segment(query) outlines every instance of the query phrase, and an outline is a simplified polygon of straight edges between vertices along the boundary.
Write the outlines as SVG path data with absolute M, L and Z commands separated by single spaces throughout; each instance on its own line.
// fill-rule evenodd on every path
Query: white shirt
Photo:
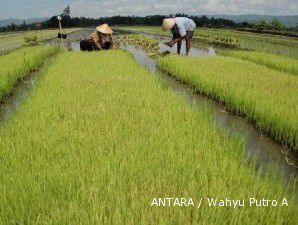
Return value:
M 194 21 L 191 19 L 184 17 L 176 17 L 175 19 L 178 30 L 181 37 L 184 37 L 187 33 L 189 31 L 194 31 L 196 29 L 196 25 Z

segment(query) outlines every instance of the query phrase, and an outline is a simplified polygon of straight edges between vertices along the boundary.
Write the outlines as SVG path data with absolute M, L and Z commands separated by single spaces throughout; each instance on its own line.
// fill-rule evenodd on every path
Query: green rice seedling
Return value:
M 44 60 L 50 56 L 54 55 L 58 53 L 59 49 L 58 47 L 47 47 L 37 46 L 35 47 L 25 47 L 14 51 L 8 54 L 0 56 L 0 75 L 1 73 L 0 80 L 0 99 L 9 94 L 18 81 L 18 80 L 22 79 L 31 72 L 36 70 L 43 64 Z
M 217 45 L 223 46 L 227 48 L 239 48 L 240 46 L 240 45 L 239 41 L 235 38 L 228 37 L 228 38 L 221 37 L 217 37 L 210 43 Z
M 199 91 L 207 94 L 227 104 L 231 110 L 239 114 L 243 114 L 256 124 L 256 126 L 264 132 L 269 134 L 276 140 L 289 146 L 293 149 L 298 150 L 298 110 L 297 106 L 298 92 L 298 84 L 296 76 L 290 76 L 286 73 L 282 73 L 250 62 L 232 58 L 220 56 L 215 57 L 199 58 L 171 57 L 163 58 L 159 60 L 159 68 L 185 82 L 193 86 Z
M 158 41 L 152 38 L 148 37 L 144 35 L 125 35 L 127 36 L 122 36 L 117 39 L 117 41 L 123 44 L 126 43 L 140 46 L 148 52 L 151 53 L 158 54 L 159 46 L 159 45 Z
M 256 63 L 257 64 L 266 66 L 276 70 L 296 75 L 298 75 L 298 60 L 286 56 L 278 55 L 267 53 L 260 52 L 242 51 L 233 51 L 224 50 L 220 51 L 221 54 L 227 56 L 241 59 Z
M 32 45 L 36 44 L 38 39 L 36 35 L 34 36 L 30 36 L 24 37 L 24 45 Z
M 146 69 L 139 66 L 127 52 L 111 50 L 103 52 L 65 52 L 59 55 L 55 63 L 48 68 L 32 91 L 28 99 L 10 121 L 0 130 L 0 224 L 136 224 L 295 224 L 297 213 L 296 201 L 291 191 L 293 183 L 290 181 L 288 188 L 283 185 L 279 176 L 274 176 L 271 169 L 263 176 L 256 172 L 253 163 L 248 166 L 243 157 L 241 141 L 229 137 L 216 128 L 208 110 L 197 111 L 170 90 L 161 85 Z M 157 206 L 152 203 L 154 198 L 192 198 L 195 206 Z M 240 199 L 245 201 L 246 206 L 213 206 L 209 207 L 207 197 Z M 249 198 L 278 199 L 279 206 L 263 206 L 249 205 Z M 280 206 L 283 198 L 287 199 L 289 206 Z M 201 207 L 197 208 L 201 197 L 203 198 Z

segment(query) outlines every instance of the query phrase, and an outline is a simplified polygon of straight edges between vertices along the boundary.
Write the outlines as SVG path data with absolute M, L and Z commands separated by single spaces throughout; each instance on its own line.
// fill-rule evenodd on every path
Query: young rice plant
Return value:
M 195 87 L 199 91 L 209 95 L 217 99 L 226 103 L 230 110 L 240 114 L 244 114 L 258 126 L 262 131 L 271 135 L 278 141 L 288 145 L 293 149 L 298 150 L 298 116 L 297 112 L 298 86 L 297 77 L 248 62 L 242 60 L 219 56 L 202 58 L 192 58 L 172 56 L 159 59 L 159 68 L 180 80 Z
M 38 69 L 44 62 L 44 60 L 50 56 L 57 54 L 61 49 L 57 47 L 47 47 L 37 46 L 35 47 L 25 47 L 14 51 L 8 54 L 0 56 L 0 98 L 1 99 L 7 95 L 10 94 L 13 88 L 19 80 L 24 78 L 29 73 Z
M 278 55 L 267 53 L 262 52 L 244 51 L 221 50 L 220 53 L 223 55 L 227 56 L 241 59 L 256 63 L 257 64 L 266 66 L 273 69 L 292 74 L 297 75 L 298 75 L 298 59 L 291 58 L 286 56 Z

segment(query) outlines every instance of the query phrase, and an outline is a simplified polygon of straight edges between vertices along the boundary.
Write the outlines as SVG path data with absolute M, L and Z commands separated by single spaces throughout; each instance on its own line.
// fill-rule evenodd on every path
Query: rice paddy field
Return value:
M 224 29 L 200 28 L 195 31 L 194 35 L 194 39 L 196 39 L 200 42 L 204 42 L 211 43 L 217 38 L 232 38 L 238 41 L 240 45 L 239 48 L 245 50 L 264 52 L 288 56 L 292 58 L 298 59 L 298 42 L 297 38 L 287 37 L 275 35 L 261 34 L 257 34 L 249 32 Z M 138 32 L 144 32 L 152 34 L 163 35 L 169 35 L 171 33 L 163 32 L 160 27 L 152 26 L 132 26 L 128 27 L 120 27 L 117 29 Z
M 205 94 L 215 105 L 219 101 L 224 103 L 226 108 L 225 114 L 233 113 L 250 121 L 248 126 L 261 132 L 265 139 L 271 139 L 285 151 L 297 153 L 298 119 L 297 107 L 298 91 L 296 57 L 258 51 L 221 49 L 218 56 L 196 56 L 188 57 L 161 53 L 162 44 L 151 36 L 133 35 L 115 37 L 120 47 L 109 51 L 91 52 L 81 52 L 74 48 L 70 51 L 59 46 L 42 45 L 23 47 L 0 56 L 0 73 L 1 107 L 5 107 L 5 96 L 14 95 L 14 88 L 34 71 L 41 71 L 25 100 L 17 103 L 18 107 L 0 127 L 0 225 L 15 224 L 200 224 L 297 224 L 297 169 L 294 161 L 287 161 L 295 171 L 288 177 L 277 163 L 269 160 L 265 169 L 259 166 L 257 156 L 250 157 L 245 150 L 247 139 L 240 133 L 233 135 L 218 126 L 208 104 L 192 105 L 162 81 L 162 76 L 174 77 L 180 85 L 196 91 L 196 95 Z M 135 53 L 126 51 L 124 45 L 131 45 L 144 50 L 144 54 L 150 56 L 155 51 L 154 57 L 150 59 L 138 56 L 146 62 L 158 67 L 155 72 L 151 72 L 136 60 Z M 145 27 L 134 27 L 132 31 Z
M 10 51 L 21 46 L 25 43 L 24 41 L 26 37 L 29 37 L 36 36 L 38 42 L 43 42 L 47 40 L 51 39 L 57 36 L 57 31 L 58 30 L 55 29 L 51 30 L 38 30 L 34 31 L 14 32 L 10 32 L 0 33 L 0 54 L 2 54 Z M 64 32 L 68 34 L 77 31 L 81 29 L 79 28 L 66 28 L 68 29 L 64 29 Z

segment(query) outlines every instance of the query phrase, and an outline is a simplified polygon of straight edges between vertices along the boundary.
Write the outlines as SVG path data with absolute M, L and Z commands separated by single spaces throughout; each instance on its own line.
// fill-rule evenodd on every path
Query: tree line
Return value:
M 67 6 L 60 15 L 62 19 L 62 23 L 63 27 L 86 27 L 97 26 L 98 24 L 107 23 L 110 25 L 135 25 L 160 26 L 163 20 L 166 16 L 162 15 L 144 16 L 145 17 L 137 16 L 117 16 L 96 18 L 80 17 L 71 17 L 70 12 L 69 6 Z M 170 17 L 185 16 L 193 19 L 198 27 L 217 28 L 251 29 L 259 31 L 266 30 L 284 31 L 289 29 L 284 25 L 277 19 L 275 19 L 270 22 L 263 20 L 255 24 L 254 23 L 244 22 L 238 23 L 228 19 L 220 18 L 209 18 L 206 16 L 191 16 L 184 14 L 177 14 L 175 15 L 170 15 Z M 29 30 L 40 29 L 58 28 L 58 23 L 57 16 L 50 17 L 50 19 L 40 23 L 28 24 L 22 23 L 24 24 L 18 25 L 12 24 L 5 27 L 0 28 L 0 32 L 11 31 Z

